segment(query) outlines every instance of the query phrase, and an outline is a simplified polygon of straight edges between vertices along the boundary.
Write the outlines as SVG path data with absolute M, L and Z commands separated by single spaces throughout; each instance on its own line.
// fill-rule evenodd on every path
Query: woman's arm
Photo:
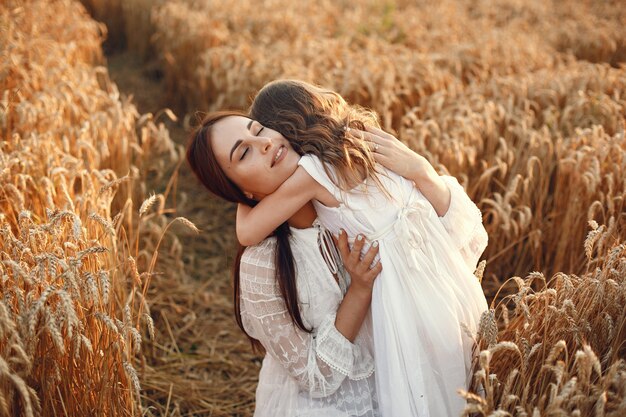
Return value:
M 413 173 L 406 178 L 412 180 L 420 191 L 429 201 L 437 213 L 439 217 L 445 216 L 449 208 L 451 200 L 451 194 L 449 188 L 432 166 L 425 158 L 416 154 L 416 162 Z
M 278 226 L 286 221 L 308 202 L 316 197 L 321 186 L 302 168 L 298 167 L 294 173 L 273 193 L 262 199 L 254 208 L 239 203 L 236 220 L 236 232 L 239 242 L 244 246 L 251 246 L 257 244 L 270 235 Z
M 488 241 L 488 236 L 483 224 L 481 211 L 469 197 L 456 178 L 452 176 L 439 176 L 429 162 L 423 157 L 413 151 L 392 135 L 378 129 L 368 127 L 367 132 L 361 132 L 372 144 L 373 149 L 377 148 L 374 154 L 377 161 L 387 168 L 408 179 L 413 181 L 423 194 L 431 203 L 439 216 L 455 247 L 459 249 L 467 265 L 474 270 L 480 257 L 486 248 Z
M 375 241 L 361 260 L 360 254 L 366 240 L 360 234 L 355 241 L 352 249 L 349 248 L 347 235 L 345 231 L 341 230 L 337 242 L 337 246 L 341 255 L 344 267 L 350 275 L 351 283 L 338 310 L 336 319 L 335 326 L 348 340 L 353 341 L 362 325 L 370 305 L 374 281 L 382 270 L 382 265 L 378 261 L 372 268 L 371 265 L 378 253 L 378 245 Z
M 454 176 L 441 176 L 441 178 L 447 185 L 451 193 L 451 201 L 449 209 L 444 216 L 440 217 L 441 222 L 451 239 L 454 246 L 460 250 L 461 254 L 469 268 L 473 271 L 476 267 L 479 260 L 486 248 L 488 243 L 488 235 L 483 223 L 482 217 L 482 213 L 478 207 L 467 194 L 462 186 Z
M 376 161 L 392 171 L 414 182 L 416 186 L 433 207 L 440 217 L 446 213 L 450 204 L 451 195 L 447 186 L 427 159 L 413 151 L 392 135 L 374 127 L 366 126 L 367 132 L 360 131 L 359 134 L 363 134 L 367 140 L 371 142 L 374 155 Z
M 352 343 L 343 333 L 361 326 L 363 319 L 353 321 L 354 311 L 368 310 L 371 297 L 362 297 L 344 298 L 337 312 L 333 312 L 324 318 L 320 326 L 311 333 L 306 333 L 294 325 L 276 283 L 274 259 L 275 253 L 275 241 L 269 240 L 247 249 L 242 258 L 240 271 L 242 319 L 246 331 L 263 345 L 269 355 L 279 362 L 297 382 L 301 389 L 309 392 L 312 397 L 323 397 L 334 393 L 346 377 L 353 379 L 359 379 L 369 376 L 373 371 L 373 359 L 369 352 Z M 352 280 L 362 281 L 376 277 L 361 278 L 355 275 Z M 341 332 L 335 323 L 344 323 L 339 325 Z

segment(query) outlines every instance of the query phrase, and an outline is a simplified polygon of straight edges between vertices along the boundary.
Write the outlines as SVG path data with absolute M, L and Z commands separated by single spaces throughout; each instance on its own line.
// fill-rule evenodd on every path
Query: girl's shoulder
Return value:
M 336 171 L 332 165 L 321 160 L 317 155 L 311 154 L 305 154 L 299 160 L 298 165 L 304 169 L 312 178 L 332 195 L 335 199 L 341 201 L 341 191 L 337 185 L 338 183 L 338 179 Z
M 322 175 L 327 176 L 329 172 L 332 176 L 336 176 L 334 167 L 330 164 L 325 162 L 318 156 L 314 154 L 305 154 L 299 159 L 298 165 L 302 166 L 307 172 L 312 173 L 319 173 Z

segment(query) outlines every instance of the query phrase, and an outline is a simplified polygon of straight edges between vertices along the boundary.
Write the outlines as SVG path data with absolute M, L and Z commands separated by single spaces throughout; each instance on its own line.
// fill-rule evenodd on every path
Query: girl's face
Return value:
M 237 116 L 230 116 L 216 122 L 211 129 L 211 145 L 218 163 L 227 176 L 247 194 L 251 194 L 254 199 L 259 200 L 272 193 L 287 179 L 294 173 L 297 168 L 300 156 L 295 152 L 288 141 L 279 133 L 263 126 L 258 122 L 245 117 Z

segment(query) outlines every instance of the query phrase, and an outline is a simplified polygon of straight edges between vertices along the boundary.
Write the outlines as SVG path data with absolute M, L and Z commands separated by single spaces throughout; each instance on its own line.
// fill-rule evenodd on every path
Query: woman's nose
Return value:
M 265 138 L 259 137 L 259 143 L 261 148 L 261 152 L 264 153 L 266 153 L 271 149 L 272 145 L 272 140 L 269 138 Z

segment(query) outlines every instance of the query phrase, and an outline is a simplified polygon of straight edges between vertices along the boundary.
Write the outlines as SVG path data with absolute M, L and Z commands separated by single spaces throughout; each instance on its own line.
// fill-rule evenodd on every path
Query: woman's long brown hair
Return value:
M 228 178 L 219 165 L 212 148 L 211 139 L 211 130 L 214 124 L 227 117 L 234 116 L 248 117 L 245 113 L 234 111 L 222 111 L 212 113 L 206 116 L 190 135 L 186 152 L 186 158 L 192 170 L 201 183 L 212 193 L 228 201 L 253 206 L 258 202 L 246 197 L 240 188 Z M 275 255 L 276 277 L 281 294 L 285 302 L 287 310 L 294 324 L 305 332 L 312 332 L 304 326 L 299 309 L 296 282 L 296 274 L 292 251 L 289 240 L 290 230 L 287 221 L 275 230 L 274 235 L 277 240 L 277 245 Z M 233 268 L 233 298 L 235 317 L 237 324 L 250 340 L 254 348 L 263 350 L 263 346 L 246 332 L 241 318 L 240 287 L 240 264 L 245 248 L 238 243 L 238 247 Z

